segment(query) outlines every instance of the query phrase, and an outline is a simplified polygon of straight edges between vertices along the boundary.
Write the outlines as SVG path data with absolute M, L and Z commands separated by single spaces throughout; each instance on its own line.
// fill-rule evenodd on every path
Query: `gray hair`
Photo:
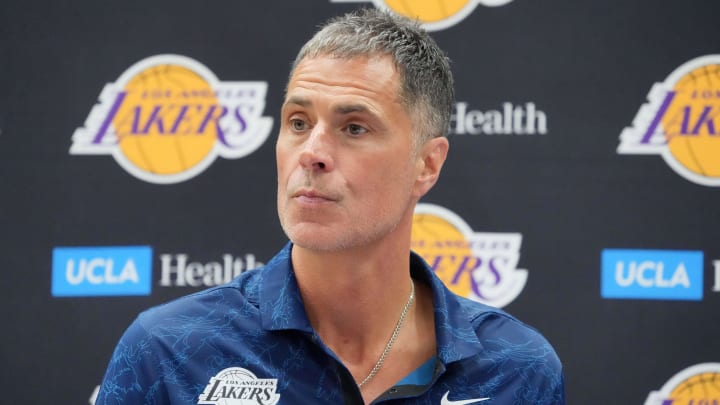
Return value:
M 421 145 L 430 138 L 447 135 L 454 97 L 453 80 L 448 58 L 426 31 L 421 28 L 418 22 L 388 12 L 375 9 L 361 9 L 343 16 L 331 19 L 302 47 L 293 64 L 291 74 L 303 59 L 327 55 L 339 58 L 350 58 L 362 56 L 383 55 L 391 56 L 400 74 L 401 86 L 399 97 L 401 101 L 413 120 L 414 129 L 419 135 L 414 138 L 417 146 Z

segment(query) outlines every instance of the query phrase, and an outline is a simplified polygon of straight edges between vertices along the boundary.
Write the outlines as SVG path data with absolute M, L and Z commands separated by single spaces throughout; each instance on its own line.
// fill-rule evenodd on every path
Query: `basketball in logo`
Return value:
M 674 376 L 658 391 L 651 392 L 646 400 L 645 405 L 695 405 L 705 404 L 709 405 L 720 404 L 720 363 L 703 363 L 686 368 Z
M 423 1 L 389 0 L 385 0 L 385 4 L 393 11 L 399 14 L 407 16 L 411 18 L 416 18 L 424 23 L 435 23 L 449 18 L 463 10 L 463 8 L 470 6 L 472 2 L 468 0 L 445 0 Z
M 471 296 L 471 272 L 462 272 L 466 269 L 470 270 L 477 260 L 473 254 L 462 230 L 436 214 L 421 211 L 414 214 L 412 232 L 412 248 L 421 254 L 425 259 L 429 261 L 436 275 L 457 294 L 466 297 Z M 454 260 L 448 258 L 459 258 Z
M 707 186 L 720 186 L 720 55 L 707 55 L 687 62 L 672 72 L 664 82 L 655 83 L 648 95 L 648 102 L 642 105 L 630 127 L 625 128 L 621 134 L 618 149 L 619 154 L 660 155 L 674 171 L 690 181 Z
M 210 84 L 196 73 L 182 66 L 169 64 L 148 67 L 130 79 L 123 89 L 126 96 L 112 122 L 119 139 L 119 147 L 125 157 L 139 170 L 160 175 L 172 175 L 192 169 L 209 157 L 217 139 L 217 128 L 207 116 L 218 103 Z
M 411 241 L 411 249 L 420 255 L 449 289 L 459 295 L 491 306 L 502 307 L 513 301 L 524 288 L 527 278 L 527 270 L 517 268 L 522 236 L 516 233 L 474 232 L 464 220 L 446 208 L 431 204 L 418 204 L 414 212 Z
M 500 6 L 510 2 L 513 0 L 330 0 L 333 2 L 341 3 L 350 2 L 366 2 L 371 1 L 377 8 L 390 10 L 396 13 L 419 21 L 427 31 L 432 31 L 444 29 L 454 25 L 461 21 L 469 15 L 480 4 L 487 6 Z
M 671 392 L 669 396 L 675 403 L 682 404 L 696 404 L 705 403 L 709 404 L 720 403 L 720 372 L 704 372 L 693 376 L 684 381 L 680 384 Z
M 101 93 L 98 104 L 92 109 L 83 127 L 76 129 L 69 154 L 78 155 L 112 155 L 120 166 L 135 177 L 152 183 L 167 184 L 188 180 L 205 170 L 218 156 L 230 159 L 240 158 L 254 151 L 264 143 L 272 127 L 272 118 L 262 116 L 267 88 L 266 82 L 220 82 L 210 70 L 193 59 L 178 55 L 158 55 L 141 60 L 126 70 L 115 83 L 108 83 Z
M 665 130 L 669 151 L 677 162 L 688 170 L 700 176 L 716 178 L 720 178 L 720 64 L 709 64 L 691 70 L 677 81 L 672 90 L 675 95 L 673 100 L 662 120 L 662 124 Z

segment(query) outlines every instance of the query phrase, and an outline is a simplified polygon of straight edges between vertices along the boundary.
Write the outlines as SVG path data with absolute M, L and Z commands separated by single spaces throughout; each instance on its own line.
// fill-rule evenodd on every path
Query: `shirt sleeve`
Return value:
M 484 371 L 491 371 L 484 377 L 495 382 L 494 400 L 504 404 L 565 405 L 565 394 L 563 366 L 557 354 L 549 342 L 536 330 L 510 317 L 504 316 L 494 316 L 480 328 L 484 332 L 483 344 L 484 350 L 482 363 L 488 366 Z
M 529 374 L 524 387 L 519 391 L 527 404 L 558 405 L 565 405 L 565 398 L 564 375 L 560 361 L 554 351 L 550 351 L 546 356 L 544 366 L 542 363 Z

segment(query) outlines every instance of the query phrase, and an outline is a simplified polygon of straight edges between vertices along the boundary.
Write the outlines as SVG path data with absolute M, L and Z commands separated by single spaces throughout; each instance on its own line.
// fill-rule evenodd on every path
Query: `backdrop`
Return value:
M 717 404 L 720 399 L 720 246 L 720 29 L 718 0 L 620 0 L 296 1 L 107 1 L 31 2 L 10 0 L 0 3 L 0 254 L 3 331 L 0 335 L 2 403 L 90 404 L 117 339 L 140 310 L 218 284 L 269 259 L 286 241 L 276 216 L 274 147 L 281 101 L 291 59 L 323 20 L 359 7 L 384 7 L 420 18 L 451 58 L 457 85 L 457 101 L 450 135 L 451 151 L 439 183 L 418 208 L 413 245 L 456 292 L 503 308 L 541 331 L 553 344 L 564 363 L 569 404 Z

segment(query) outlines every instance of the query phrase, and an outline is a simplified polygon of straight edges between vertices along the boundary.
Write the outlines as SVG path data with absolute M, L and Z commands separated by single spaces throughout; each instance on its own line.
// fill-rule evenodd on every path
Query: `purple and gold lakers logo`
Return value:
M 71 155 L 112 155 L 120 166 L 135 177 L 148 182 L 162 184 L 176 183 L 190 179 L 205 170 L 218 156 L 229 159 L 236 159 L 252 153 L 264 143 L 272 129 L 272 118 L 262 116 L 267 88 L 267 82 L 220 82 L 210 70 L 195 60 L 180 55 L 158 55 L 140 61 L 124 72 L 115 83 L 108 83 L 101 92 L 98 103 L 91 111 L 84 126 L 75 131 L 70 149 Z
M 390 10 L 398 14 L 420 21 L 425 29 L 429 31 L 433 31 L 445 29 L 456 24 L 465 18 L 480 4 L 487 6 L 502 6 L 514 0 L 399 0 L 330 0 L 335 3 L 368 2 L 372 2 L 377 8 Z
M 619 154 L 657 154 L 662 156 L 665 161 L 672 169 L 683 177 L 695 183 L 707 186 L 720 186 L 720 55 L 710 55 L 694 59 L 684 64 L 671 73 L 665 81 L 654 85 L 648 95 L 648 102 L 641 107 L 630 127 L 625 128 L 620 137 Z
M 681 371 L 674 376 L 658 391 L 651 392 L 646 400 L 645 405 L 715 405 L 720 404 L 720 363 L 702 363 L 690 367 Z
M 418 204 L 414 212 L 411 248 L 428 262 L 434 271 L 450 290 L 457 294 L 491 306 L 502 307 L 513 301 L 523 289 L 527 280 L 527 270 L 517 269 L 522 239 L 522 235 L 517 233 L 488 233 L 474 232 L 465 221 L 454 213 L 442 207 L 430 204 Z

